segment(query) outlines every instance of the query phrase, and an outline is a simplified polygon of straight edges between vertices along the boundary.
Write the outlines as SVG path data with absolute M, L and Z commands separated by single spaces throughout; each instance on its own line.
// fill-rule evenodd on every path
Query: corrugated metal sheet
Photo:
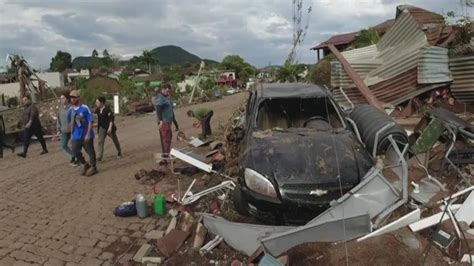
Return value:
M 449 64 L 448 49 L 440 47 L 425 47 L 421 49 L 420 58 L 418 62 L 418 83 L 423 84 L 439 83 L 444 82 L 448 82 L 452 81 L 452 77 L 449 68 Z
M 422 28 L 437 29 L 440 15 L 416 7 L 404 6 L 399 10 L 395 23 L 381 39 L 378 44 L 363 48 L 342 52 L 344 57 L 361 77 L 377 99 L 383 102 L 397 105 L 433 89 L 445 86 L 451 82 L 453 78 L 448 66 L 449 62 L 447 49 L 439 47 L 430 46 L 427 37 L 428 32 L 424 32 Z M 335 87 L 343 87 L 346 94 L 355 104 L 366 103 L 360 92 L 354 86 L 339 62 L 332 62 L 331 67 L 331 85 Z M 437 31 L 431 31 L 430 40 L 436 42 L 444 40 L 447 36 L 442 29 Z M 334 97 L 341 103 L 347 102 L 339 91 L 334 91 Z M 467 85 L 459 83 L 460 88 Z M 440 33 L 436 39 L 435 32 Z
M 381 61 L 382 65 L 369 74 L 365 81 L 368 86 L 376 84 L 379 82 L 392 78 L 404 72 L 417 66 L 417 61 L 419 57 L 419 49 L 428 45 L 427 38 L 423 31 L 419 29 L 418 24 L 406 9 L 397 19 L 394 25 L 381 39 L 377 46 L 379 53 L 376 58 Z
M 417 79 L 417 72 L 415 67 L 393 78 L 369 87 L 376 98 L 386 103 L 397 105 L 430 90 L 445 86 L 449 83 L 423 84 L 418 84 Z M 354 104 L 363 104 L 367 102 L 356 88 L 345 88 L 344 91 Z M 347 102 L 342 94 L 337 90 L 333 92 L 335 100 L 343 104 Z
M 406 10 L 415 18 L 418 24 L 422 27 L 426 25 L 433 24 L 438 24 L 436 25 L 443 24 L 444 22 L 444 18 L 442 15 L 420 8 L 415 6 L 407 5 L 399 5 L 397 11 L 397 18 L 400 14 L 401 11 L 402 13 L 405 9 Z
M 420 49 L 428 45 L 427 39 L 424 32 L 420 30 L 416 21 L 406 9 L 397 19 L 394 24 L 382 38 L 378 44 L 358 49 L 342 52 L 342 54 L 369 87 L 385 80 L 392 78 L 404 72 L 417 66 Z M 331 74 L 335 79 L 332 83 L 344 87 L 349 87 L 353 84 L 342 68 L 333 67 Z
M 465 57 L 454 58 L 450 59 L 450 69 L 452 73 L 453 78 L 453 82 L 451 86 L 451 93 L 455 96 L 457 100 L 467 103 L 474 103 L 474 56 L 463 56 Z

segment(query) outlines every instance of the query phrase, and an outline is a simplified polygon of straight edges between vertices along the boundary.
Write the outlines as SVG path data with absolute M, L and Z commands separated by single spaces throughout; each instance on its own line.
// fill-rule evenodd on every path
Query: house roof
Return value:
M 327 47 L 329 44 L 338 45 L 343 44 L 347 44 L 353 42 L 357 36 L 359 32 L 350 32 L 352 33 L 347 33 L 343 34 L 335 35 L 329 38 L 329 39 L 322 43 L 310 49 L 314 50 Z
M 389 19 L 385 21 L 370 28 L 377 30 L 376 31 L 380 33 L 384 33 L 390 29 L 393 25 L 395 23 L 395 19 Z
M 311 48 L 311 50 L 314 50 L 327 47 L 329 44 L 338 45 L 343 44 L 347 44 L 351 43 L 355 40 L 359 33 L 359 31 L 355 32 L 347 33 L 343 34 L 335 35 L 331 37 L 327 40 L 325 42 L 321 43 L 315 47 Z M 394 23 L 395 23 L 395 19 L 389 19 L 385 21 L 374 26 L 369 28 L 375 29 L 378 32 L 383 34 L 384 33 L 389 30 Z

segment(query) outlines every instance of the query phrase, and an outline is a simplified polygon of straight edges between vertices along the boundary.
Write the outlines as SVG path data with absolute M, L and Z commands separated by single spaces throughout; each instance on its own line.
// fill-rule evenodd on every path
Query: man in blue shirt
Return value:
M 81 175 L 91 176 L 97 174 L 96 161 L 96 157 L 93 140 L 94 140 L 94 136 L 92 128 L 93 126 L 93 115 L 88 106 L 80 103 L 80 93 L 76 90 L 70 91 L 70 99 L 72 106 L 69 110 L 67 116 L 67 121 L 71 126 L 71 135 L 73 152 L 78 162 L 84 165 L 82 171 Z M 86 162 L 81 152 L 82 148 L 84 148 L 89 157 L 89 163 Z
M 174 113 L 173 108 L 173 103 L 171 99 L 171 95 L 172 89 L 170 84 L 166 83 L 162 85 L 162 91 L 156 96 L 155 101 L 156 112 L 158 117 L 159 129 L 162 148 L 163 156 L 168 158 L 171 148 L 172 137 L 171 124 L 174 123 L 178 131 L 178 126 L 176 122 Z M 158 164 L 162 165 L 167 164 L 167 161 L 162 161 Z

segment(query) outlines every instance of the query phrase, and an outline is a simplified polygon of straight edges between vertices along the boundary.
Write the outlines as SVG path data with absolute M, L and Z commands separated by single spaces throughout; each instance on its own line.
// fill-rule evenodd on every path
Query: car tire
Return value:
M 247 201 L 244 196 L 242 191 L 240 188 L 240 186 L 236 186 L 234 190 L 233 191 L 232 196 L 234 207 L 237 212 L 242 215 L 247 216 L 249 215 L 248 209 L 248 205 Z

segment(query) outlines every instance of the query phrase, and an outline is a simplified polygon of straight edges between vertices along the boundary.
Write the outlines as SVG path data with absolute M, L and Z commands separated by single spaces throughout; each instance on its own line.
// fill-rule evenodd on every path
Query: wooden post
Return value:
M 370 105 L 374 106 L 382 111 L 386 112 L 385 111 L 382 105 L 378 100 L 372 93 L 368 87 L 343 56 L 333 44 L 329 44 L 328 47 L 331 51 L 341 63 L 345 71 L 351 79 L 362 95 L 367 101 Z

